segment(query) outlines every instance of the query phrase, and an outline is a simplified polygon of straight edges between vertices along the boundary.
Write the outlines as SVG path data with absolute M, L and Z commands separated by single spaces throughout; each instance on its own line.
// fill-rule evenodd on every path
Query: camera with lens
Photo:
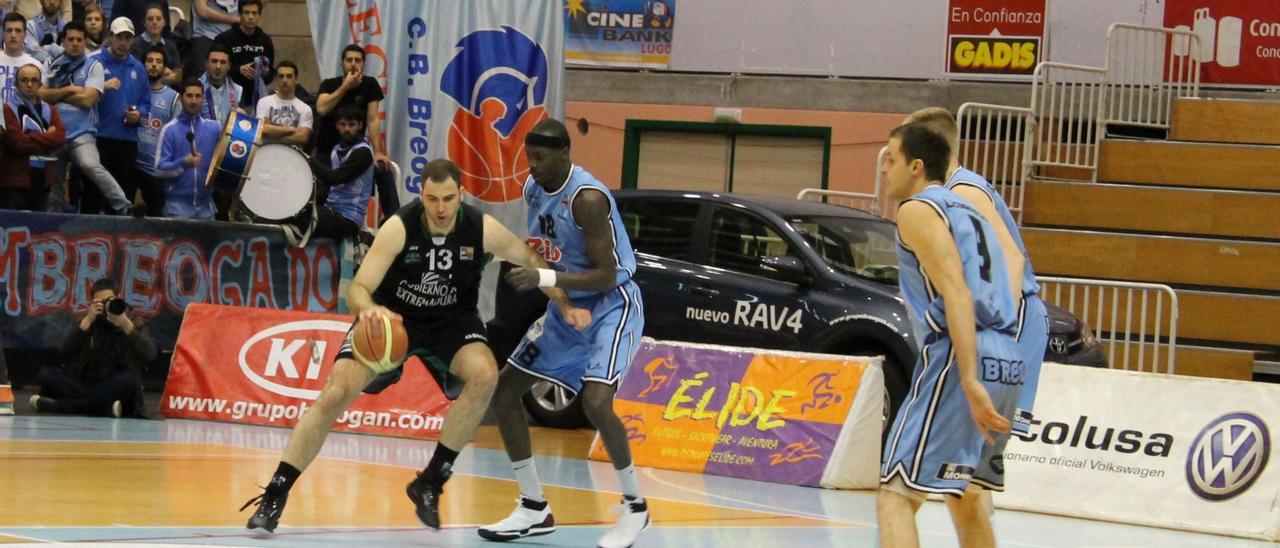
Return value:
M 130 306 L 122 299 L 113 297 L 105 301 L 104 308 L 107 313 L 113 316 L 117 316 L 126 313 Z

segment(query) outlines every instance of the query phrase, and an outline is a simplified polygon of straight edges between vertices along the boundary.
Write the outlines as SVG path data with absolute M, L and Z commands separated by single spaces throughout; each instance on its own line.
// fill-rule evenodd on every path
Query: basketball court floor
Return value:
M 243 528 L 250 511 L 237 512 L 275 468 L 289 430 L 182 420 L 153 421 L 21 415 L 0 418 L 0 543 L 65 542 L 255 546 L 494 546 L 477 537 L 475 527 L 499 520 L 512 509 L 518 491 L 494 427 L 484 427 L 474 445 L 462 453 L 445 493 L 442 532 L 431 532 L 419 526 L 403 487 L 430 458 L 433 442 L 336 433 L 331 435 L 320 457 L 294 487 L 280 529 L 271 537 L 256 536 Z M 644 468 L 640 476 L 655 521 L 636 546 L 875 546 L 874 492 L 830 491 Z M 536 461 L 558 522 L 555 534 L 510 543 L 533 546 L 592 546 L 613 521 L 608 508 L 618 501 L 616 478 L 609 464 L 584 460 L 590 433 L 534 429 Z M 1000 510 L 995 522 L 1002 547 L 1275 547 L 1271 543 Z M 923 546 L 944 547 L 957 545 L 944 505 L 930 502 L 922 509 L 919 520 Z

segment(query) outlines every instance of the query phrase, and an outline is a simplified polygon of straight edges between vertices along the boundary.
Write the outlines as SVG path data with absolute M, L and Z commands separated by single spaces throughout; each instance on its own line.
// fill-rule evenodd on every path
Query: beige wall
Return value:
M 899 114 L 744 108 L 742 112 L 742 123 L 756 124 L 817 126 L 830 127 L 832 131 L 832 145 L 828 187 L 833 190 L 870 192 L 874 183 L 875 161 L 878 150 L 886 143 L 889 130 L 900 124 L 905 115 Z M 628 119 L 646 120 L 712 122 L 715 107 L 569 101 L 566 105 L 566 123 L 573 138 L 573 157 L 575 162 L 594 174 L 601 181 L 613 188 L 620 187 L 625 124 Z M 578 119 L 588 120 L 588 130 L 585 136 L 576 130 Z
M 278 60 L 291 60 L 298 64 L 301 72 L 300 83 L 313 95 L 317 93 L 320 80 L 309 24 L 306 0 L 267 0 L 260 26 L 271 35 Z M 190 4 L 185 0 L 171 0 L 171 5 L 180 6 L 190 19 Z

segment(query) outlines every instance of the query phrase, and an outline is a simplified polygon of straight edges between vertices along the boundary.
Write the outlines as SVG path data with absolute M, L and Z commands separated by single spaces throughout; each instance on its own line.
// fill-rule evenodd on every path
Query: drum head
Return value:
M 301 212 L 313 196 L 314 180 L 308 161 L 303 154 L 291 146 L 278 144 L 266 144 L 258 147 L 239 197 L 244 206 L 257 217 L 267 220 L 285 220 Z

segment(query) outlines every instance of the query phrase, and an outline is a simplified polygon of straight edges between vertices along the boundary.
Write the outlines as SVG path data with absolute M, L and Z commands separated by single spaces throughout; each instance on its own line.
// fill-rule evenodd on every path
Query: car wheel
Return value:
M 555 428 L 570 429 L 581 428 L 590 425 L 581 408 L 580 399 L 564 388 L 551 382 L 538 380 L 522 398 L 527 412 L 541 425 Z

